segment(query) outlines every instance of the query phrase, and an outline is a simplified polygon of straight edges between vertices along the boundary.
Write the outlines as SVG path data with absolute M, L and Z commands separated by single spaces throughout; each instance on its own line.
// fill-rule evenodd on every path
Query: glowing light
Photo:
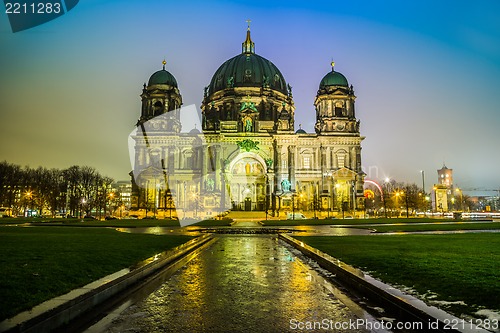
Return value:
M 365 179 L 364 182 L 367 183 L 374 185 L 379 191 L 381 196 L 383 196 L 383 192 L 381 186 L 377 183 L 376 182 L 371 180 Z

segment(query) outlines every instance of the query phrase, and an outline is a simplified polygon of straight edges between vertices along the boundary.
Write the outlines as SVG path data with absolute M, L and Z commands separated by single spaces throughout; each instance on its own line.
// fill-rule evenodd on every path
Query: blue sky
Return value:
M 0 159 L 23 165 L 65 168 L 75 164 L 92 166 L 115 179 L 127 179 L 129 170 L 127 137 L 139 115 L 141 86 L 166 58 L 167 69 L 177 78 L 185 105 L 200 104 L 205 87 L 221 63 L 240 52 L 248 18 L 252 20 L 252 37 L 256 45 L 256 52 L 270 60 L 279 68 L 293 89 L 296 108 L 296 124 L 312 133 L 315 114 L 313 103 L 321 78 L 330 70 L 329 61 L 336 60 L 336 70 L 342 72 L 354 86 L 357 97 L 356 108 L 363 136 L 363 165 L 371 179 L 390 177 L 420 184 L 420 170 L 425 170 L 428 186 L 437 180 L 436 170 L 444 163 L 454 169 L 455 183 L 464 188 L 500 188 L 500 154 L 497 149 L 500 138 L 500 21 L 500 1 L 346 1 L 310 2 L 288 1 L 199 1 L 189 2 L 84 0 L 65 15 L 46 24 L 18 33 L 12 33 L 5 13 L 0 14 L 0 80 L 2 88 L 0 94 Z

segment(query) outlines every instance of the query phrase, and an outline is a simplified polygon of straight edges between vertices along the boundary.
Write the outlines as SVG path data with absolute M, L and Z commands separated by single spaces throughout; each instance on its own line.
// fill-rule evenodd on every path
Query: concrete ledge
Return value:
M 207 234 L 189 241 L 179 246 L 165 252 L 158 254 L 139 263 L 133 267 L 121 270 L 61 296 L 56 297 L 32 308 L 0 323 L 0 332 L 49 332 L 69 322 L 87 311 L 96 305 L 101 303 L 139 281 L 161 269 L 211 240 L 212 236 Z
M 395 312 L 399 317 L 409 321 L 417 322 L 415 321 L 423 322 L 425 328 L 430 323 L 434 323 L 437 327 L 431 331 L 446 332 L 461 332 L 465 333 L 480 332 L 489 332 L 435 307 L 429 306 L 422 301 L 382 282 L 364 273 L 360 270 L 344 263 L 288 235 L 283 234 L 279 234 L 279 238 L 290 244 L 299 250 L 304 254 L 315 260 L 321 266 L 336 275 L 337 279 L 347 286 L 365 295 L 379 304 Z

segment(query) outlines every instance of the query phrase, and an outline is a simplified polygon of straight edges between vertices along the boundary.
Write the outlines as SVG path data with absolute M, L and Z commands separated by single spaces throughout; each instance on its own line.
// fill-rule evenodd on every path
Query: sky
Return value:
M 497 0 L 460 1 L 442 0 L 398 1 L 236 1 L 84 0 L 62 17 L 28 30 L 12 33 L 5 10 L 0 14 L 0 160 L 31 167 L 66 168 L 73 165 L 88 165 L 117 180 L 127 180 L 131 168 L 128 155 L 127 138 L 140 115 L 140 96 L 143 83 L 167 61 L 166 69 L 176 77 L 185 105 L 200 106 L 204 87 L 209 84 L 213 74 L 224 61 L 240 53 L 249 18 L 256 53 L 272 61 L 280 70 L 293 89 L 297 130 L 299 123 L 308 132 L 314 132 L 315 112 L 313 104 L 321 78 L 330 71 L 330 61 L 335 60 L 335 70 L 341 72 L 354 87 L 356 96 L 356 115 L 361 121 L 363 167 L 369 179 L 382 180 L 387 177 L 401 181 L 421 184 L 421 169 L 425 172 L 427 191 L 437 180 L 437 170 L 445 164 L 454 170 L 454 184 L 465 189 L 500 189 L 500 154 L 498 150 L 500 139 L 500 4 Z

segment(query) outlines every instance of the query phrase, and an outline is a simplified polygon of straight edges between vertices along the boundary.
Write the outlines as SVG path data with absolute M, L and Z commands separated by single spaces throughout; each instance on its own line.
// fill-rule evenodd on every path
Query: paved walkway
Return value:
M 157 290 L 142 301 L 129 307 L 113 320 L 107 332 L 297 332 L 299 326 L 307 322 L 322 321 L 331 325 L 354 322 L 359 318 L 372 318 L 350 301 L 345 303 L 334 295 L 340 292 L 314 270 L 293 254 L 289 248 L 272 236 L 219 236 L 218 241 L 178 271 Z M 329 330 L 347 332 L 365 332 L 362 326 L 355 329 Z M 324 328 L 307 332 L 325 331 Z

